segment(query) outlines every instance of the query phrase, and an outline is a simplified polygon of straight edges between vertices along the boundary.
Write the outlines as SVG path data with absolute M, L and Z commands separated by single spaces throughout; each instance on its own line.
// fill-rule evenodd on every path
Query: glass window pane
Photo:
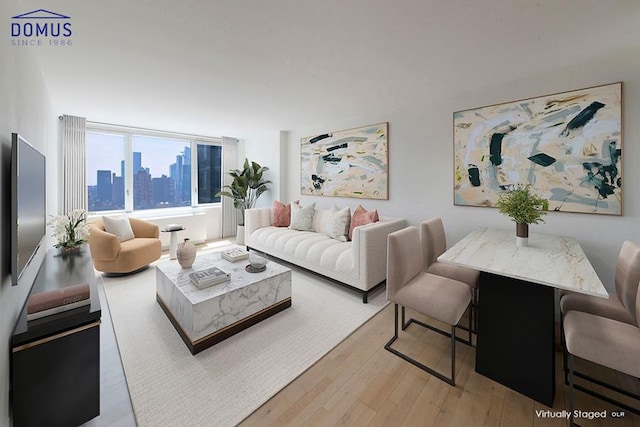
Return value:
M 191 206 L 191 150 L 189 140 L 184 140 L 136 135 L 132 137 L 133 160 L 133 210 L 187 206 Z
M 215 196 L 221 189 L 222 171 L 221 173 L 222 153 L 222 146 L 199 144 L 197 145 L 198 161 L 198 167 L 197 171 L 198 181 L 198 204 L 215 203 L 220 202 L 220 196 Z
M 124 179 L 125 137 L 121 135 L 93 132 L 86 132 L 86 163 L 88 202 L 88 210 L 91 212 L 113 210 L 124 210 L 125 206 Z

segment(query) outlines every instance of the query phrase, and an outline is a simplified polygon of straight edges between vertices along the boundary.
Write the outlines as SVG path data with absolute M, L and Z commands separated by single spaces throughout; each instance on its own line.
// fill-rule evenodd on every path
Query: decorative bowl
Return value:
M 250 251 L 248 259 L 249 263 L 246 270 L 250 272 L 260 272 L 266 270 L 266 264 L 268 263 L 268 259 L 262 254 L 254 251 Z

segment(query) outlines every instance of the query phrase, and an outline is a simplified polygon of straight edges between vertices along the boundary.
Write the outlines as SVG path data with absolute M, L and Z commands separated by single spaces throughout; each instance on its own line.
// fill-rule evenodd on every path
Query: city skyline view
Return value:
M 133 210 L 186 206 L 190 206 L 192 194 L 195 188 L 192 184 L 192 142 L 187 140 L 132 135 L 131 154 L 126 156 L 125 135 L 87 132 L 87 190 L 89 211 L 125 210 L 125 199 L 126 163 L 132 162 L 133 191 L 132 198 Z M 221 180 L 221 147 L 207 144 L 193 144 L 198 153 L 197 177 L 198 193 L 198 203 L 211 203 L 220 201 L 214 195 L 220 190 Z
M 123 136 L 115 134 L 87 132 L 87 151 L 86 155 L 87 169 L 87 185 L 97 185 L 97 176 L 88 172 L 90 171 L 103 170 L 120 171 L 121 161 L 125 160 L 125 140 Z M 169 176 L 169 165 L 175 162 L 175 156 L 179 154 L 176 150 L 176 145 L 182 144 L 182 148 L 189 145 L 189 140 L 168 139 L 135 135 L 134 140 L 133 152 L 154 153 L 144 159 L 142 167 L 148 168 L 152 177 Z

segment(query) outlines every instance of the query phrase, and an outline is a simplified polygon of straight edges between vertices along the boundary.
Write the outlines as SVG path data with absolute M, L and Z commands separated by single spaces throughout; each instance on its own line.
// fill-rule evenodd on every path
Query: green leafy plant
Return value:
M 514 189 L 501 194 L 497 204 L 500 213 L 507 215 L 515 222 L 519 224 L 536 224 L 544 221 L 542 217 L 548 209 L 548 201 L 537 196 L 531 193 L 531 185 L 519 185 Z
M 226 185 L 222 187 L 224 190 L 217 193 L 216 196 L 222 196 L 232 198 L 235 206 L 241 213 L 241 221 L 240 225 L 244 225 L 244 210 L 254 208 L 257 200 L 268 189 L 267 185 L 272 181 L 263 179 L 263 173 L 270 169 L 267 167 L 263 167 L 258 163 L 245 160 L 242 170 L 238 169 L 230 170 L 228 174 L 233 178 L 231 185 Z

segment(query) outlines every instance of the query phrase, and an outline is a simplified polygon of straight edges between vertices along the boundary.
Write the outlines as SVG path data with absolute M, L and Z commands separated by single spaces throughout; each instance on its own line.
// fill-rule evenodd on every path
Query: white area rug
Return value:
M 312 365 L 386 305 L 385 292 L 377 291 L 366 305 L 358 294 L 304 272 L 292 271 L 292 307 L 194 356 L 189 351 L 155 299 L 155 265 L 147 270 L 125 278 L 102 277 L 106 293 L 135 413 L 139 426 L 231 426 L 237 424 Z

